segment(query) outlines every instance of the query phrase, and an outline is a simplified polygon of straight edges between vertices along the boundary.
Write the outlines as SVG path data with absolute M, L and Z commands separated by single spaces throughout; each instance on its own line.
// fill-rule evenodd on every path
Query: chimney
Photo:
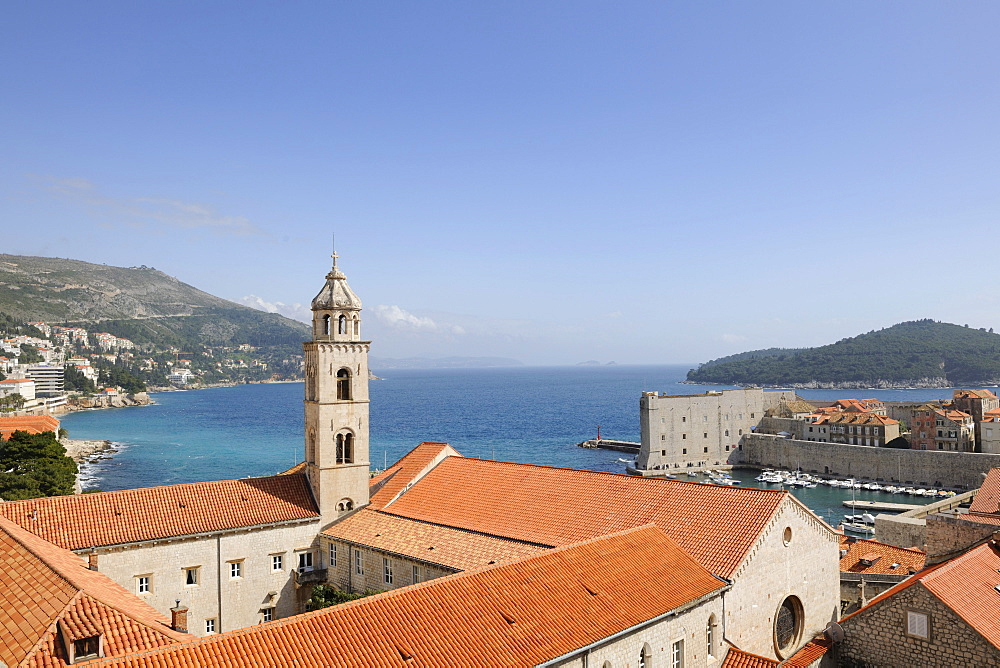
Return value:
M 187 631 L 187 625 L 188 607 L 180 607 L 180 600 L 176 600 L 176 604 L 175 607 L 170 609 L 171 615 L 171 628 L 176 631 L 186 633 Z
M 96 551 L 93 551 L 88 554 L 88 569 L 92 571 L 98 571 L 98 555 Z

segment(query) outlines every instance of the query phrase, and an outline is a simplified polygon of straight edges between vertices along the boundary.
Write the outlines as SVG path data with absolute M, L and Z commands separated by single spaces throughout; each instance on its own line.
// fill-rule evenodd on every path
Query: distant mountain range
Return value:
M 866 388 L 945 387 L 961 385 L 995 385 L 1000 383 L 1000 333 L 926 319 L 908 322 L 815 348 L 757 350 L 712 360 L 688 372 L 688 382 L 781 387 L 814 388 Z
M 463 368 L 509 367 L 518 366 L 523 366 L 522 362 L 514 359 L 497 357 L 451 357 L 434 359 L 417 357 L 400 359 L 371 357 L 369 365 L 373 370 L 398 369 Z
M 201 346 L 222 346 L 246 343 L 258 347 L 281 347 L 301 353 L 301 342 L 309 336 L 309 325 L 275 314 L 262 312 L 206 293 L 160 271 L 145 266 L 124 268 L 65 259 L 0 254 L 0 311 L 21 320 L 84 327 L 89 331 L 103 331 L 131 340 L 139 346 L 175 346 L 183 350 Z

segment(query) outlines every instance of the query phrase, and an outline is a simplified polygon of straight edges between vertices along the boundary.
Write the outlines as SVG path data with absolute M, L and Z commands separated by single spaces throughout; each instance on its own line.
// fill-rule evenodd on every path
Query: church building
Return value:
M 422 443 L 378 476 L 369 475 L 369 343 L 361 335 L 361 303 L 334 258 L 333 266 L 312 305 L 312 335 L 305 348 L 304 462 L 280 475 L 0 503 L 0 548 L 9 583 L 0 593 L 0 665 L 62 666 L 89 660 L 99 666 L 392 665 L 717 666 L 732 647 L 776 662 L 789 659 L 839 617 L 839 535 L 787 492 L 467 458 L 446 443 Z M 317 584 L 328 584 L 349 592 L 385 592 L 311 613 L 304 605 Z M 54 586 L 66 591 L 39 608 Z

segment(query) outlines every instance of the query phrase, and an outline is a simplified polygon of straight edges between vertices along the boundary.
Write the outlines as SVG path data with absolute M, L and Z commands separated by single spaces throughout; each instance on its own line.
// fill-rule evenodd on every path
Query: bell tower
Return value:
M 344 514 L 369 502 L 369 379 L 368 356 L 371 342 L 361 340 L 360 329 L 361 301 L 348 285 L 345 276 L 337 266 L 338 255 L 334 252 L 332 269 L 326 276 L 326 283 L 312 302 L 312 339 L 304 343 L 305 371 L 305 469 L 325 526 Z

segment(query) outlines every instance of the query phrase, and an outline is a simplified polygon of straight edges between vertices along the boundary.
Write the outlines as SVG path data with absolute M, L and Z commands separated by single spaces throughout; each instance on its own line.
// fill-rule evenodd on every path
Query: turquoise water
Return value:
M 447 441 L 465 455 L 510 461 L 618 472 L 624 472 L 624 453 L 575 447 L 577 442 L 594 437 L 599 423 L 604 438 L 639 441 L 638 405 L 641 391 L 694 394 L 721 387 L 680 384 L 688 365 L 412 370 L 374 370 L 385 379 L 371 382 L 371 461 L 374 468 L 393 462 L 422 441 Z M 78 412 L 63 417 L 63 425 L 76 439 L 107 439 L 116 442 L 117 452 L 84 466 L 85 485 L 106 490 L 273 474 L 302 461 L 302 383 L 255 385 L 153 394 L 153 406 Z M 877 397 L 881 399 L 924 401 L 951 396 L 951 390 L 800 391 L 805 398 Z M 822 515 L 839 518 L 840 503 L 851 492 L 821 487 L 794 491 L 808 505 Z M 914 503 L 918 501 L 896 496 L 858 491 L 858 498 Z

